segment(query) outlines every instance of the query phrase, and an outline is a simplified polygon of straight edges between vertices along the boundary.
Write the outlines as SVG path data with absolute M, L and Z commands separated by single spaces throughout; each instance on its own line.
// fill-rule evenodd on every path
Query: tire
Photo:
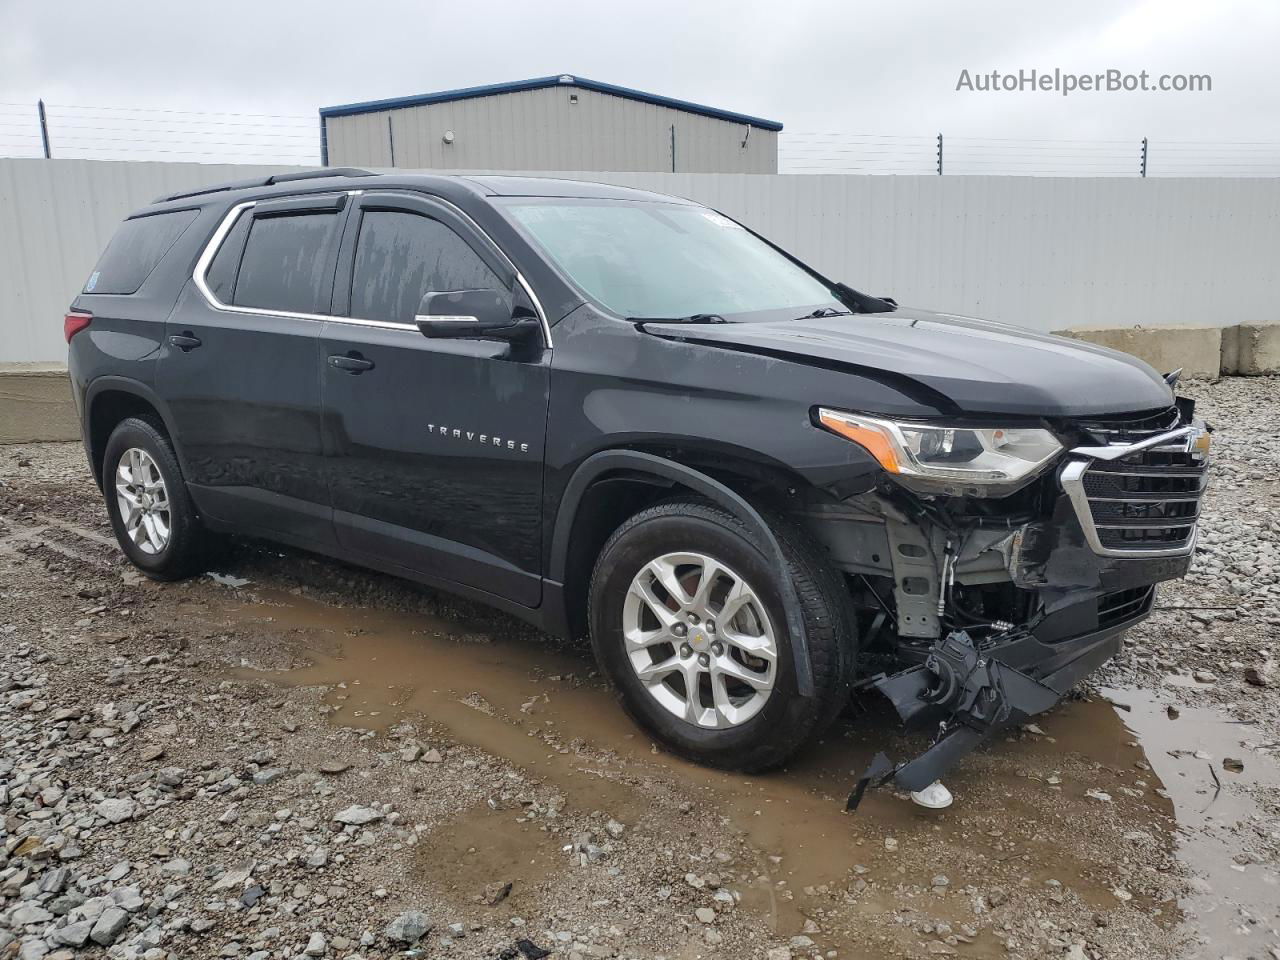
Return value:
M 590 586 L 588 617 L 595 656 L 631 717 L 672 751 L 697 763 L 745 772 L 757 772 L 779 766 L 827 729 L 847 702 L 856 648 L 854 625 L 842 579 L 823 561 L 823 553 L 798 526 L 781 517 L 766 518 L 787 560 L 785 575 L 776 570 L 769 550 L 738 517 L 702 500 L 677 500 L 651 507 L 626 520 L 607 541 L 597 561 Z M 646 643 L 661 630 L 679 631 L 676 610 L 701 585 L 709 564 L 682 566 L 678 560 L 697 556 L 725 571 L 712 592 L 725 591 L 719 612 L 727 611 L 733 583 L 742 580 L 754 598 L 727 624 L 718 625 L 720 645 L 708 644 L 707 623 L 685 628 L 684 640 L 709 672 L 705 680 L 698 674 L 696 701 L 689 703 L 690 658 L 673 642 L 640 649 L 627 643 L 624 624 Z M 780 575 L 790 576 L 802 608 L 816 691 L 811 699 L 798 696 L 793 652 L 781 598 Z M 657 588 L 654 570 L 673 570 L 685 598 Z M 728 708 L 722 712 L 710 667 L 725 663 L 726 652 L 736 662 L 721 671 Z M 654 612 L 653 598 L 659 598 L 677 624 L 668 628 Z M 762 678 L 770 678 L 773 686 L 759 705 L 751 698 Z M 734 643 L 749 641 L 763 656 L 745 655 Z M 773 636 L 773 664 L 764 653 L 768 633 Z M 642 681 L 639 670 L 658 672 L 663 679 Z M 757 683 L 738 682 L 745 665 Z M 705 607 L 712 620 L 717 613 L 714 600 Z M 649 586 L 633 592 L 638 577 Z
M 205 533 L 189 494 L 170 440 L 159 424 L 148 419 L 133 417 L 121 421 L 112 432 L 105 447 L 103 465 L 103 490 L 110 522 L 121 549 L 133 565 L 152 579 L 167 581 L 182 579 L 199 572 Z M 141 502 L 149 519 L 139 523 L 137 509 L 125 516 L 121 486 L 125 495 Z M 148 490 L 140 490 L 138 482 L 145 478 Z M 139 500 L 142 493 L 146 494 L 146 501 Z

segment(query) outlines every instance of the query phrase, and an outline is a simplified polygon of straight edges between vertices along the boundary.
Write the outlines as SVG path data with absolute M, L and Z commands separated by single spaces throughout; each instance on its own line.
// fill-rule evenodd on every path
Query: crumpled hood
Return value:
M 1172 390 L 1152 367 L 1133 356 L 1087 343 L 990 321 L 913 309 L 901 309 L 889 314 L 865 314 L 783 321 L 712 324 L 644 324 L 648 333 L 667 338 L 841 368 L 887 382 L 915 381 L 946 412 L 1009 414 L 1024 416 L 1092 416 L 1162 408 L 1174 402 Z M 838 403 L 840 398 L 815 397 L 815 402 Z

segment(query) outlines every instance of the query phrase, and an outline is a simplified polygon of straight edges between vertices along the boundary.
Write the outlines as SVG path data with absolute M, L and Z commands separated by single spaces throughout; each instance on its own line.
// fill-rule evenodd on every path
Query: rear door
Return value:
M 547 414 L 550 352 L 544 342 L 514 353 L 511 345 L 495 341 L 427 339 L 413 320 L 425 292 L 503 288 L 527 299 L 513 267 L 489 240 L 446 203 L 411 193 L 377 192 L 361 194 L 353 208 L 339 263 L 334 312 L 347 315 L 326 322 L 322 336 L 324 409 L 332 503 L 339 541 L 347 549 L 437 580 L 461 584 L 531 607 L 540 603 L 542 465 Z
M 249 202 L 235 207 L 220 225 L 166 327 L 166 340 L 158 369 L 158 388 L 169 404 L 194 499 L 202 512 L 213 518 L 308 545 L 331 546 L 335 540 L 322 461 L 319 332 L 331 306 L 334 267 L 346 216 L 346 193 Z

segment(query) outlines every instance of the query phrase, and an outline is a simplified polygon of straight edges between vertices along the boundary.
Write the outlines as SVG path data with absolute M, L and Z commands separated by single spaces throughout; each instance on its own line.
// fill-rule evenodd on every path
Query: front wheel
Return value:
M 821 551 L 798 528 L 780 517 L 770 523 L 787 560 L 785 571 L 776 570 L 768 550 L 738 518 L 708 503 L 692 500 L 663 503 L 631 517 L 612 535 L 597 561 L 591 585 L 589 618 L 595 654 L 631 716 L 672 750 L 699 763 L 751 772 L 780 765 L 830 724 L 846 700 L 855 644 L 842 582 L 822 561 Z M 780 576 L 790 576 L 801 603 L 816 689 L 816 696 L 802 699 L 797 692 L 793 652 L 781 599 Z
M 103 465 L 103 490 L 110 520 L 119 545 L 130 561 L 148 576 L 158 580 L 177 580 L 197 572 L 204 533 L 188 492 L 169 438 L 150 419 L 127 418 L 115 427 L 106 444 Z

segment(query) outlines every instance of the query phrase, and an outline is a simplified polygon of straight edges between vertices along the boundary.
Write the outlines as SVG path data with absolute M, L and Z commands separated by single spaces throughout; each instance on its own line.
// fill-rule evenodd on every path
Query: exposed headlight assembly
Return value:
M 1038 428 L 965 427 L 935 422 L 899 421 L 819 408 L 818 419 L 822 426 L 866 448 L 886 471 L 909 480 L 917 478 L 929 486 L 941 487 L 952 493 L 967 487 L 995 487 L 1010 490 L 1036 474 L 1062 451 L 1062 446 L 1051 432 Z

